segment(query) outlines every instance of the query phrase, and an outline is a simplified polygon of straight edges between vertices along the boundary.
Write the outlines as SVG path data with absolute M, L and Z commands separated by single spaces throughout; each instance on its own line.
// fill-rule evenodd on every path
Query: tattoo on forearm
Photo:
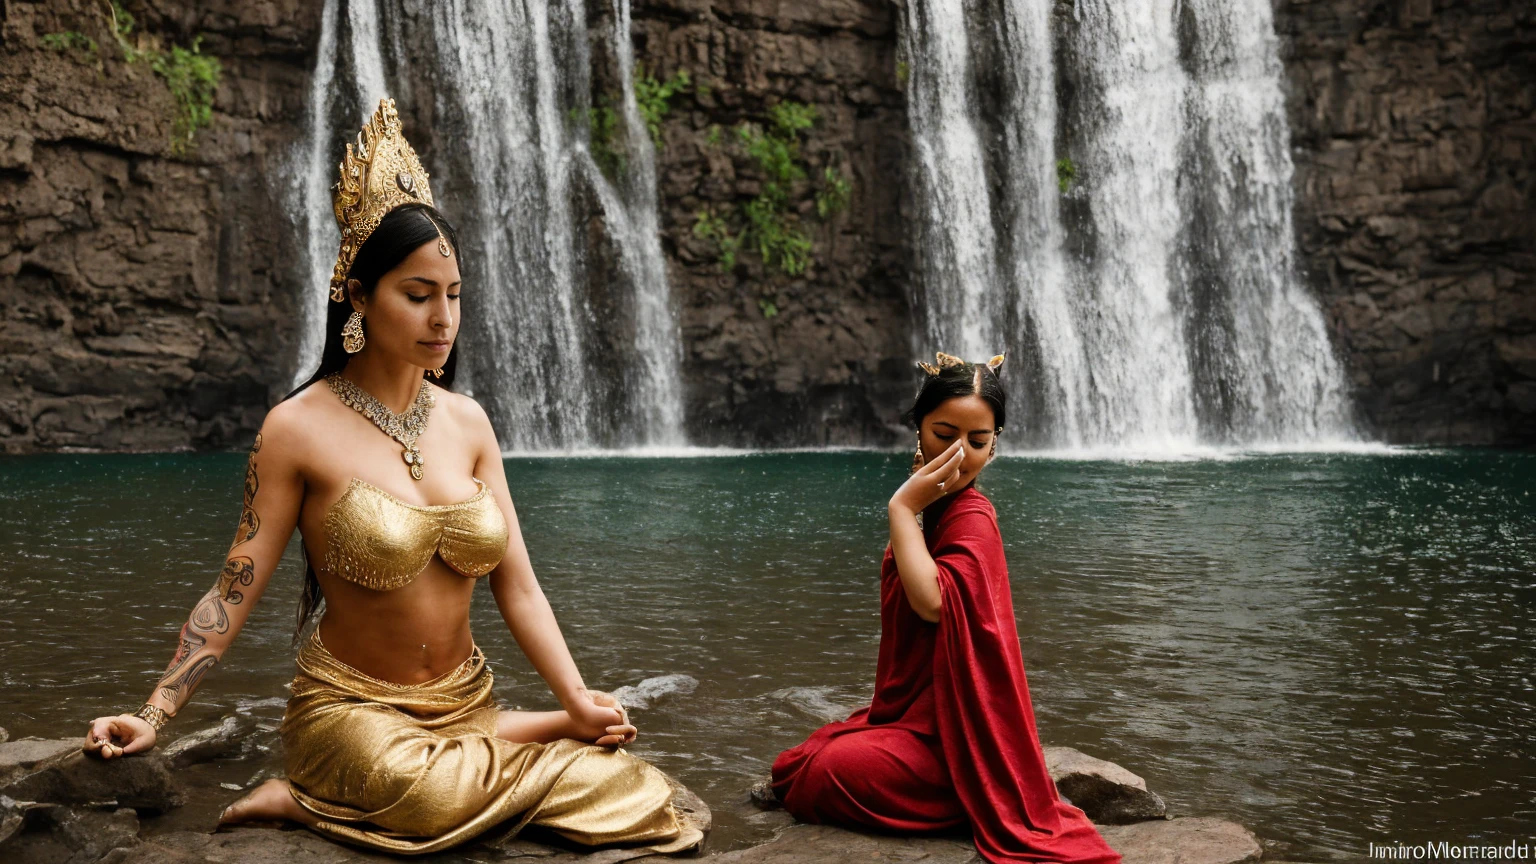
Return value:
M 206 639 L 192 630 L 189 624 L 184 624 L 181 631 L 177 650 L 166 670 L 162 680 L 171 678 L 192 656 L 196 654 L 206 646 Z
M 225 604 L 240 605 L 246 597 L 240 588 L 249 588 L 255 580 L 254 561 L 248 556 L 231 556 L 226 561 L 215 586 L 203 596 L 182 628 L 176 653 L 158 685 L 162 697 L 179 707 L 191 694 L 203 678 L 219 661 L 218 655 L 206 651 L 208 640 L 203 634 L 224 634 L 230 631 L 230 619 Z M 260 519 L 253 506 L 259 487 L 256 458 L 262 444 L 262 436 L 258 433 L 250 453 L 244 487 L 243 504 L 233 548 L 252 539 L 259 529 Z
M 160 684 L 160 692 L 163 697 L 179 708 L 190 695 L 210 669 L 218 663 L 218 656 L 206 654 L 200 657 L 177 676 L 169 678 Z
M 239 605 L 244 599 L 243 593 L 236 589 L 236 585 L 248 587 L 254 582 L 254 564 L 251 558 L 242 556 L 228 558 L 214 591 L 218 596 L 231 605 Z
M 253 508 L 253 503 L 259 487 L 256 462 L 256 455 L 261 448 L 262 436 L 258 433 L 250 453 L 244 491 L 244 500 L 235 542 L 233 545 L 237 546 L 253 538 L 259 529 L 260 519 Z
M 189 621 L 192 628 L 201 632 L 223 634 L 229 630 L 229 620 L 217 588 L 206 594 L 193 611 Z

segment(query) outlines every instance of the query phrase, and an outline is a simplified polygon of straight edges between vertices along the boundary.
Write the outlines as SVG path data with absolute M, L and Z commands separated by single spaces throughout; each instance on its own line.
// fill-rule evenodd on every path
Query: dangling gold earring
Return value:
M 362 328 L 363 314 L 355 310 L 348 319 L 342 330 L 343 348 L 348 354 L 354 354 L 363 349 L 365 342 L 365 336 Z
M 918 431 L 918 443 L 915 451 L 911 468 L 909 472 L 909 476 L 913 474 L 923 466 L 925 460 L 924 459 L 921 444 L 921 433 Z
M 440 368 L 428 370 L 434 379 L 439 378 L 444 374 L 444 370 Z

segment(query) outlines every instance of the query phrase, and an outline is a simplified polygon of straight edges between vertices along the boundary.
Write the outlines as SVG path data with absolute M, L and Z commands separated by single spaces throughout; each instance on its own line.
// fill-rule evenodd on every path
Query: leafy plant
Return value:
M 727 273 L 734 268 L 742 237 L 731 232 L 725 219 L 706 209 L 702 209 L 697 212 L 693 232 L 696 237 L 715 242 L 719 253 L 718 263 L 722 273 Z
M 136 63 L 146 59 L 147 52 L 141 51 L 131 40 L 136 23 L 134 16 L 125 9 L 118 0 L 114 0 L 110 5 L 112 17 L 112 23 L 113 35 L 123 52 L 125 60 L 130 63 Z
M 819 218 L 825 219 L 846 209 L 851 197 L 851 185 L 833 166 L 827 166 L 823 173 L 823 185 L 816 195 L 815 202 Z
M 774 302 L 766 298 L 759 298 L 758 303 L 759 307 L 764 317 L 769 318 L 775 317 L 780 312 Z
M 611 180 L 627 172 L 627 159 L 624 152 L 617 144 L 618 118 L 617 113 L 608 105 L 588 107 L 587 112 L 590 152 L 602 173 Z M 572 109 L 573 116 L 577 114 L 577 109 Z
M 764 123 L 743 122 L 736 128 L 736 140 L 764 177 L 757 195 L 738 210 L 742 228 L 732 234 L 727 218 L 707 211 L 699 211 L 694 228 L 695 235 L 717 242 L 723 271 L 733 269 L 741 245 L 755 249 L 764 263 L 794 277 L 803 274 L 812 261 L 812 245 L 791 208 L 791 194 L 796 183 L 806 179 L 806 170 L 800 155 L 800 133 L 814 126 L 819 116 L 815 107 L 787 100 L 772 106 Z M 826 184 L 817 195 L 818 212 L 828 215 L 847 205 L 848 185 L 832 168 L 824 173 Z M 714 146 L 720 137 L 712 127 L 706 139 Z
M 218 58 L 201 54 L 200 47 L 203 36 L 196 36 L 188 48 L 173 45 L 168 51 L 153 46 L 146 48 L 140 47 L 132 37 L 136 23 L 134 16 L 115 0 L 110 4 L 113 35 L 129 64 L 147 62 L 152 71 L 164 80 L 176 106 L 172 121 L 170 149 L 173 156 L 184 156 L 192 151 L 197 131 L 211 125 L 214 96 L 222 75 L 222 65 Z
M 796 276 L 802 274 L 810 263 L 811 242 L 800 229 L 797 222 L 791 222 L 786 216 L 785 202 L 761 194 L 745 206 L 744 211 L 748 223 L 746 232 L 764 262 L 771 265 L 776 262 L 787 275 Z
M 1059 190 L 1063 194 L 1067 193 L 1077 176 L 1075 165 L 1071 159 L 1063 157 L 1056 161 L 1056 171 Z
M 717 148 L 721 146 L 723 142 L 723 132 L 721 128 L 718 124 L 712 124 L 708 129 L 706 135 L 706 144 L 712 148 Z
M 644 67 L 636 67 L 633 85 L 639 111 L 656 149 L 662 148 L 661 123 L 670 110 L 670 101 L 673 96 L 688 89 L 692 83 L 687 69 L 681 69 L 666 81 L 660 81 L 649 73 Z
M 44 47 L 54 51 L 84 54 L 94 58 L 98 50 L 97 43 L 90 37 L 77 31 L 64 31 L 55 33 L 48 33 L 41 37 L 41 42 Z
M 190 48 L 172 46 L 170 50 L 154 52 L 149 61 L 153 71 L 165 81 L 177 106 L 172 128 L 171 153 L 180 157 L 191 151 L 197 130 L 211 126 L 214 95 L 221 77 L 222 67 L 219 59 L 199 53 L 202 36 L 193 38 Z

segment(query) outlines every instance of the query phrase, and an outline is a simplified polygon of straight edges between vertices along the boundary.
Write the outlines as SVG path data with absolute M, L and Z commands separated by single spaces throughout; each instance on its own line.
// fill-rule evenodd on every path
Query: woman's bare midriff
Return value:
M 420 684 L 454 670 L 472 654 L 473 641 L 469 624 L 469 610 L 475 581 L 453 571 L 440 558 L 434 557 L 425 570 L 406 586 L 389 591 L 375 591 L 327 574 L 317 574 L 327 601 L 319 627 L 321 641 L 334 657 L 371 677 L 397 684 Z

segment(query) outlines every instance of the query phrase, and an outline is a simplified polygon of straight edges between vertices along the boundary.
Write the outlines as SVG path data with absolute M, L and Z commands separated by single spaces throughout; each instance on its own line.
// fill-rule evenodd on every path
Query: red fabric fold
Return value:
M 1066 862 L 1070 864 L 1119 864 L 1121 857 L 1104 841 L 1082 810 L 1060 800 L 1047 769 L 1037 734 L 1017 634 L 1002 542 L 992 504 L 973 486 L 955 495 L 941 511 L 928 513 L 927 546 L 936 563 L 943 607 L 938 623 L 925 622 L 910 608 L 889 547 L 882 563 L 881 599 L 882 633 L 872 705 L 814 732 L 806 742 L 779 755 L 773 766 L 773 787 L 788 811 L 801 820 L 902 833 L 927 833 L 969 825 L 981 856 L 990 862 Z

